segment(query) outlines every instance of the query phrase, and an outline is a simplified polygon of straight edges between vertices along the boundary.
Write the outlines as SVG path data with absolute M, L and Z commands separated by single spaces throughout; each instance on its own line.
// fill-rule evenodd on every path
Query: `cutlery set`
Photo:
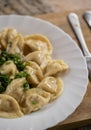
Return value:
M 78 16 L 74 13 L 70 13 L 68 16 L 68 19 L 71 26 L 76 36 L 79 41 L 82 51 L 83 54 L 86 60 L 88 70 L 89 74 L 89 79 L 91 82 L 91 54 L 88 49 L 84 38 L 83 35 L 81 28 L 80 23 Z M 83 17 L 89 26 L 91 27 L 91 11 L 86 11 L 83 16 Z

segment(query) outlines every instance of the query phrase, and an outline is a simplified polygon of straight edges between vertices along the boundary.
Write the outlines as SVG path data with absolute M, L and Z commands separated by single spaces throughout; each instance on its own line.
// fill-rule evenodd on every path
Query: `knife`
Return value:
M 75 33 L 75 34 L 79 41 L 82 51 L 87 63 L 87 67 L 89 72 L 89 78 L 91 82 L 91 54 L 88 49 L 86 45 L 85 39 L 84 39 L 81 28 L 78 16 L 74 13 L 70 13 L 68 16 L 68 19 L 71 25 L 73 30 Z
M 91 27 L 91 11 L 86 11 L 83 15 L 84 18 L 88 25 Z

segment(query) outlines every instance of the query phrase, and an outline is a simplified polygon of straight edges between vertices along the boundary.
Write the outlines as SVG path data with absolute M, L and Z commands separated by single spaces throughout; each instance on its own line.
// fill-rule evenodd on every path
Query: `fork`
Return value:
M 75 33 L 75 34 L 77 37 L 80 43 L 84 57 L 85 57 L 87 64 L 87 66 L 89 74 L 89 79 L 91 82 L 91 54 L 88 49 L 86 45 L 85 39 L 84 39 L 81 28 L 78 16 L 74 13 L 70 13 L 68 16 L 68 19 Z

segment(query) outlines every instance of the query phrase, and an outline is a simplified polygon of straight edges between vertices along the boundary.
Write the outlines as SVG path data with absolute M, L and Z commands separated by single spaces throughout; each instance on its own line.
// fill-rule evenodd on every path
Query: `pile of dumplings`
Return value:
M 62 60 L 52 59 L 52 55 L 53 49 L 51 44 L 49 40 L 46 36 L 39 34 L 30 35 L 26 36 L 23 36 L 14 29 L 10 28 L 4 28 L 0 34 L 0 50 L 4 49 L 7 53 L 12 54 L 16 54 L 17 52 L 21 56 L 23 63 L 27 62 L 28 63 L 24 69 L 24 70 L 28 75 L 28 82 L 31 87 L 32 85 L 32 88 L 28 88 L 25 92 L 22 87 L 26 82 L 26 78 L 24 77 L 15 79 L 14 77 L 19 71 L 13 61 L 11 61 L 7 64 L 3 64 L 0 68 L 0 73 L 5 74 L 11 74 L 12 81 L 8 85 L 5 91 L 1 94 L 0 95 L 0 117 L 9 118 L 15 118 L 20 117 L 26 114 L 28 114 L 35 111 L 40 109 L 47 104 L 51 102 L 61 95 L 63 91 L 63 83 L 59 76 L 58 75 L 59 73 L 63 73 L 64 71 L 68 70 L 68 65 Z

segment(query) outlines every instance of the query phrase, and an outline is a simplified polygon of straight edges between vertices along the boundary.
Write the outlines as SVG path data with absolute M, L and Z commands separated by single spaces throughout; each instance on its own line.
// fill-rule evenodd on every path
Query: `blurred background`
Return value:
M 0 0 L 0 14 L 15 14 L 28 15 L 32 15 L 43 14 L 57 12 L 63 12 L 64 10 L 67 11 L 80 10 L 78 9 L 83 10 L 85 5 L 85 8 L 91 8 L 91 0 Z

